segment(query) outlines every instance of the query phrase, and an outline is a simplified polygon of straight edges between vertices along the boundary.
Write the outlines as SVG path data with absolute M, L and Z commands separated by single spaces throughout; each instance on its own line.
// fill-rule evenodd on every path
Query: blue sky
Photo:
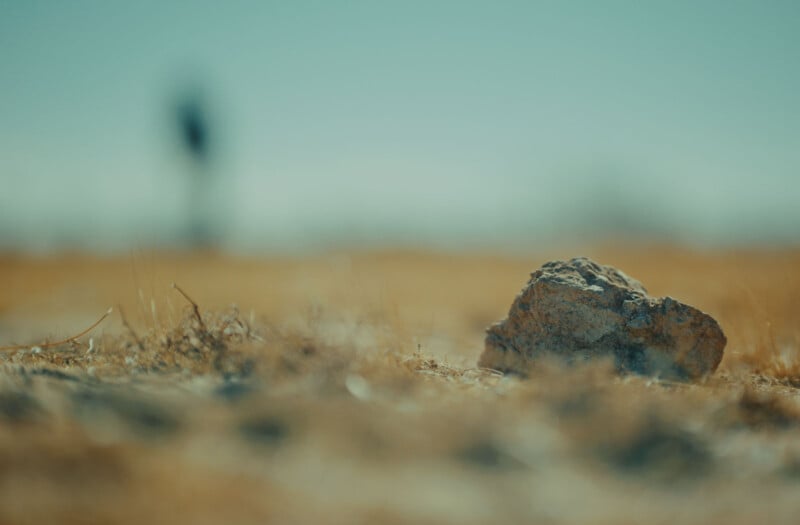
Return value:
M 692 242 L 798 241 L 800 183 L 800 5 L 796 2 L 225 2 L 45 2 L 0 0 L 0 246 L 17 247 L 71 244 L 118 247 L 168 242 L 180 233 L 186 209 L 186 164 L 175 148 L 169 104 L 187 85 L 200 86 L 212 111 L 218 181 L 211 213 L 230 229 L 225 241 L 238 246 L 281 246 L 360 241 L 478 244 L 503 238 L 535 240 L 598 234 L 652 233 Z

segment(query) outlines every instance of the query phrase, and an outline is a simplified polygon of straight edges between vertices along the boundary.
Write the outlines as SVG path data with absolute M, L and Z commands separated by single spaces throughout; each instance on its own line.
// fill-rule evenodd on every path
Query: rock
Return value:
M 611 357 L 618 371 L 685 379 L 697 379 L 713 372 L 722 359 L 726 338 L 716 320 L 699 310 L 668 297 L 650 298 L 641 284 L 613 267 L 600 265 L 586 258 L 575 258 L 569 261 L 548 262 L 531 275 L 531 279 L 513 303 L 506 319 L 489 327 L 485 341 L 485 349 L 479 360 L 479 366 L 525 375 L 537 359 L 546 355 L 560 356 L 568 362 L 582 361 L 600 357 Z

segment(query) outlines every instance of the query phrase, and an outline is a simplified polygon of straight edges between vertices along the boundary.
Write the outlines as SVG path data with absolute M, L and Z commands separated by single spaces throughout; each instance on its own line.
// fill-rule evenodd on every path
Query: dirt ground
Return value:
M 602 247 L 545 249 L 525 255 L 408 251 L 349 251 L 292 257 L 264 257 L 136 251 L 120 256 L 0 254 L 0 347 L 0 401 L 0 523 L 609 523 L 797 523 L 800 502 L 800 251 L 784 249 L 696 250 L 671 246 L 611 244 Z M 545 261 L 582 255 L 616 266 L 643 283 L 652 296 L 668 295 L 713 314 L 729 338 L 718 372 L 700 383 L 678 383 L 645 377 L 615 375 L 606 362 L 571 368 L 543 361 L 527 381 L 476 367 L 486 326 L 503 317 L 529 275 Z M 115 311 L 85 336 L 69 339 L 93 324 L 111 306 Z

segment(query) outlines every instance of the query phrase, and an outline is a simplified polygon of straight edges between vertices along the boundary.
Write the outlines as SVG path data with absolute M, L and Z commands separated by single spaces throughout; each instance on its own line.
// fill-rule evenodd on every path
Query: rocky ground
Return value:
M 756 250 L 702 252 L 667 247 L 609 246 L 590 250 L 567 249 L 513 256 L 413 252 L 341 253 L 292 258 L 240 258 L 206 254 L 134 253 L 125 257 L 0 257 L 0 345 L 14 346 L 0 352 L 0 522 L 5 523 L 487 523 L 795 523 L 800 507 L 800 285 L 800 252 Z M 654 298 L 668 295 L 713 315 L 729 340 L 720 366 L 710 377 L 691 382 L 619 373 L 609 358 L 570 365 L 544 358 L 522 379 L 477 366 L 486 327 L 505 316 L 518 292 L 545 260 L 584 255 L 619 268 L 642 283 Z M 115 311 L 88 334 L 73 339 L 111 306 Z

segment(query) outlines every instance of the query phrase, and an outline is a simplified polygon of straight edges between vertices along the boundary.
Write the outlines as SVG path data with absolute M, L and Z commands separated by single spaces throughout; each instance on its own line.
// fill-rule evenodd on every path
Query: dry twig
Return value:
M 113 308 L 109 308 L 99 319 L 90 326 L 81 332 L 77 334 L 58 341 L 39 343 L 41 344 L 29 344 L 5 346 L 0 347 L 0 351 L 11 351 L 37 347 L 40 348 L 48 348 L 70 343 L 75 344 L 77 340 L 90 332 L 95 328 L 113 312 Z
M 198 322 L 202 332 L 206 333 L 208 332 L 204 323 L 201 315 L 199 309 L 198 304 L 185 293 L 177 284 L 173 282 L 172 287 L 178 291 L 192 306 L 194 314 Z

